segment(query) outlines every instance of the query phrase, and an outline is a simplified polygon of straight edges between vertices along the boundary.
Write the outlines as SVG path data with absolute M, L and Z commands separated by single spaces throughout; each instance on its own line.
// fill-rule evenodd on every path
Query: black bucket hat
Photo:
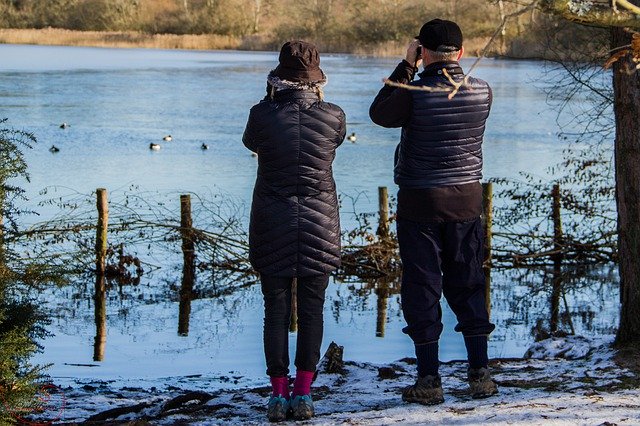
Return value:
M 321 81 L 326 78 L 320 67 L 320 58 L 316 46 L 307 42 L 298 40 L 286 42 L 282 47 L 279 56 L 279 64 L 275 69 L 272 74 L 283 80 L 298 82 L 312 82 Z
M 449 52 L 462 49 L 463 37 L 460 27 L 455 22 L 446 20 L 434 19 L 423 25 L 417 38 L 420 42 L 422 46 L 432 51 Z

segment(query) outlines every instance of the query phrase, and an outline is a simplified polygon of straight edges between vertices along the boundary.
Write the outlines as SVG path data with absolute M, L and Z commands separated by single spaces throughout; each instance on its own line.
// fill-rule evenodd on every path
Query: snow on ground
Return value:
M 316 417 L 304 424 L 315 425 L 347 424 L 351 425 L 422 424 L 429 423 L 451 425 L 640 425 L 640 378 L 637 373 L 618 366 L 614 360 L 615 353 L 610 347 L 611 339 L 596 342 L 580 337 L 551 338 L 535 345 L 528 352 L 529 356 L 540 358 L 493 360 L 491 366 L 494 377 L 500 388 L 500 394 L 484 400 L 472 400 L 467 392 L 466 363 L 459 361 L 442 364 L 441 371 L 446 402 L 436 407 L 402 403 L 400 395 L 402 389 L 415 381 L 415 359 L 408 358 L 386 365 L 346 362 L 344 374 L 320 374 L 312 390 L 316 407 Z M 174 425 L 266 424 L 265 406 L 269 393 L 269 387 L 238 387 L 238 378 L 181 377 L 166 379 L 146 388 L 143 382 L 128 381 L 80 383 L 64 388 L 66 406 L 59 424 L 124 424 L 136 420 L 135 424 Z M 104 412 L 119 407 L 121 412 Z M 572 359 L 553 357 L 565 355 Z

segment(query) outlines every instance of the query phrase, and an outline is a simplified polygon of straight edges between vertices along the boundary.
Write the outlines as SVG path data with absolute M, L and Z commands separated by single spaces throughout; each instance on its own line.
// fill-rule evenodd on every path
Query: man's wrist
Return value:
M 400 83 L 407 83 L 413 80 L 414 75 L 417 70 L 414 66 L 405 60 L 398 64 L 398 65 L 389 78 L 389 80 Z
M 410 68 L 415 71 L 414 72 L 418 70 L 418 67 L 417 67 L 413 64 L 405 59 L 403 59 L 402 62 L 403 65 L 408 68 Z
M 416 67 L 416 66 L 405 59 L 403 59 L 402 62 L 406 67 L 411 69 L 412 71 L 412 76 L 418 71 L 418 67 Z

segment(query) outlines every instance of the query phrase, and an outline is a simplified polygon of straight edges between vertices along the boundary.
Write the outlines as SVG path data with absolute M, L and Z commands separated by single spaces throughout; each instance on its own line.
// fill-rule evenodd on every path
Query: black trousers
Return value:
M 419 223 L 398 218 L 397 231 L 401 258 L 403 266 L 401 294 L 402 308 L 407 325 L 403 330 L 417 344 L 438 341 L 443 328 L 440 301 L 442 293 L 459 321 L 455 329 L 465 336 L 489 335 L 495 327 L 489 320 L 485 302 L 485 281 L 482 269 L 483 253 L 483 235 L 480 218 L 467 222 Z
M 283 377 L 289 374 L 289 365 L 288 336 L 291 316 L 292 288 L 293 278 L 274 277 L 261 275 L 261 283 L 265 306 L 264 329 L 264 346 L 267 368 L 267 375 L 274 377 Z M 297 278 L 297 304 L 298 328 L 295 365 L 298 370 L 315 371 L 320 358 L 320 350 L 323 334 L 323 310 L 325 294 L 329 279 L 329 275 Z

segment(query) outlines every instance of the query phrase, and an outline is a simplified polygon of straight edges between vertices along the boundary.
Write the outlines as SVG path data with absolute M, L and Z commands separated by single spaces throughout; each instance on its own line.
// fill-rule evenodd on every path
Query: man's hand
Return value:
M 407 62 L 415 66 L 415 67 L 419 67 L 422 61 L 421 57 L 418 57 L 417 52 L 419 46 L 420 48 L 420 41 L 417 39 L 413 39 L 409 45 L 407 49 L 406 58 L 405 58 Z

